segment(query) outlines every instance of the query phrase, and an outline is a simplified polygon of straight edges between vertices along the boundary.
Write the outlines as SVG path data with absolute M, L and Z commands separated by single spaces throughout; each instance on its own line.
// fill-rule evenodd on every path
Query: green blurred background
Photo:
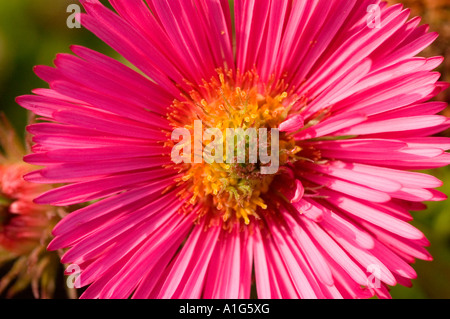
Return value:
M 47 87 L 45 83 L 35 76 L 31 69 L 37 64 L 51 65 L 56 53 L 70 52 L 68 47 L 72 44 L 83 45 L 112 56 L 118 57 L 111 49 L 85 29 L 69 29 L 66 25 L 66 21 L 70 14 L 66 12 L 68 5 L 78 3 L 76 0 L 0 0 L 0 110 L 4 111 L 13 123 L 19 133 L 23 134 L 27 119 L 26 111 L 14 103 L 15 97 L 20 95 L 27 94 L 34 88 Z M 426 234 L 431 243 L 429 250 L 435 258 L 432 262 L 417 261 L 414 267 L 418 274 L 418 279 L 414 280 L 414 288 L 392 287 L 392 298 L 450 298 L 450 200 L 438 203 L 430 203 L 427 211 L 414 213 L 414 224 Z M 443 75 L 443 80 L 450 81 L 450 0 L 410 0 L 398 1 L 390 0 L 390 2 L 401 2 L 412 8 L 412 14 L 424 16 L 424 22 L 430 24 L 431 31 L 438 31 L 441 35 L 434 45 L 423 53 L 425 56 L 442 55 L 448 58 L 439 70 Z M 447 183 L 440 190 L 450 195 L 450 171 L 448 167 L 430 172 Z M 449 102 L 449 90 L 437 98 Z M 447 131 L 445 135 L 450 136 Z

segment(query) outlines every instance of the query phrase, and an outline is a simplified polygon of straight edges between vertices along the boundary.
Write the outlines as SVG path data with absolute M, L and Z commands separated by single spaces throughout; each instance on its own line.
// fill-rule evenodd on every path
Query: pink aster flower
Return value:
M 33 203 L 33 199 L 50 188 L 46 185 L 39 185 L 25 181 L 22 176 L 32 171 L 34 167 L 21 161 L 25 151 L 23 145 L 19 141 L 14 131 L 4 116 L 0 112 L 0 146 L 2 150 L 0 154 L 0 265 L 2 273 L 0 280 L 0 293 L 5 293 L 5 297 L 12 297 L 31 285 L 34 298 L 52 298 L 56 285 L 57 274 L 62 274 L 57 252 L 48 252 L 46 248 L 51 238 L 51 230 L 60 218 L 55 208 L 47 205 L 40 205 Z
M 134 68 L 85 47 L 72 46 L 73 55 L 59 54 L 54 67 L 38 66 L 35 73 L 50 84 L 50 89 L 34 90 L 35 95 L 18 97 L 18 103 L 41 117 L 42 122 L 28 126 L 34 137 L 33 153 L 25 161 L 46 167 L 27 175 L 29 182 L 64 185 L 37 198 L 36 203 L 60 206 L 87 203 L 84 207 L 68 215 L 54 229 L 50 250 L 68 248 L 61 261 L 81 267 L 80 286 L 88 286 L 83 298 L 249 298 L 254 283 L 258 298 L 344 298 L 389 297 L 388 286 L 399 284 L 409 286 L 417 274 L 410 265 L 416 258 L 432 260 L 424 246 L 429 244 L 424 235 L 410 224 L 410 212 L 424 209 L 423 201 L 441 201 L 447 196 L 433 189 L 442 185 L 435 177 L 413 171 L 444 166 L 450 162 L 449 139 L 430 136 L 450 126 L 448 118 L 437 115 L 446 104 L 427 101 L 447 87 L 433 71 L 443 59 L 414 57 L 438 37 L 399 5 L 391 6 L 376 0 L 272 0 L 235 0 L 233 16 L 227 0 L 110 0 L 116 14 L 95 0 L 82 0 L 86 13 L 79 17 L 83 25 L 123 56 Z M 202 120 L 202 134 L 208 128 L 279 129 L 279 169 L 276 174 L 261 175 L 262 162 L 237 164 L 196 162 L 175 164 L 171 161 L 172 131 L 181 127 L 195 134 L 194 121 Z

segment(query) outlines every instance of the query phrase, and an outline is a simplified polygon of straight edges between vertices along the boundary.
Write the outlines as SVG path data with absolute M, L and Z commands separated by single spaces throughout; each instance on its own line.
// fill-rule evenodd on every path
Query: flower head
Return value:
M 53 207 L 33 203 L 33 199 L 49 189 L 47 185 L 40 185 L 27 182 L 23 179 L 23 175 L 30 172 L 36 168 L 23 162 L 22 158 L 25 153 L 23 146 L 18 140 L 14 131 L 2 113 L 1 118 L 2 122 L 0 126 L 0 144 L 4 150 L 3 155 L 0 154 L 0 265 L 4 266 L 9 262 L 12 266 L 0 281 L 0 292 L 7 290 L 7 296 L 11 297 L 31 284 L 35 297 L 49 298 L 53 294 L 57 272 L 59 267 L 59 259 L 57 254 L 45 251 L 50 240 L 51 230 L 59 219 Z
M 417 258 L 430 260 L 425 236 L 410 224 L 410 211 L 424 209 L 423 201 L 443 200 L 446 196 L 433 189 L 442 183 L 432 176 L 410 171 L 445 166 L 450 162 L 448 138 L 428 137 L 450 126 L 448 118 L 436 115 L 446 107 L 445 103 L 425 102 L 447 87 L 433 71 L 443 59 L 414 57 L 436 38 L 416 17 L 408 21 L 409 11 L 376 0 L 292 1 L 277 0 L 234 0 L 234 19 L 227 0 L 110 1 L 117 15 L 95 0 L 81 0 L 87 13 L 80 16 L 80 22 L 124 57 L 140 72 L 100 53 L 76 45 L 71 48 L 75 55 L 59 54 L 54 67 L 38 66 L 35 73 L 50 84 L 50 89 L 34 90 L 35 95 L 19 97 L 18 103 L 41 117 L 42 122 L 27 127 L 34 136 L 33 154 L 26 156 L 26 162 L 46 167 L 25 176 L 28 181 L 45 184 L 66 184 L 37 198 L 35 203 L 59 206 L 83 203 L 90 204 L 66 216 L 53 230 L 54 237 L 48 249 L 68 248 L 61 261 L 81 267 L 80 284 L 88 287 L 83 298 L 249 298 L 253 281 L 259 298 L 344 298 L 389 297 L 388 286 L 409 285 L 416 274 L 410 264 Z M 256 136 L 235 137 L 229 152 L 220 153 L 229 129 L 259 132 Z M 266 141 L 266 148 L 254 162 L 250 155 L 256 141 Z M 181 141 L 171 139 L 174 129 L 183 129 L 187 137 Z M 280 167 L 273 173 L 261 174 L 275 159 Z M 173 150 L 182 150 L 183 161 L 172 161 Z M 210 160 L 205 161 L 205 150 L 209 150 Z

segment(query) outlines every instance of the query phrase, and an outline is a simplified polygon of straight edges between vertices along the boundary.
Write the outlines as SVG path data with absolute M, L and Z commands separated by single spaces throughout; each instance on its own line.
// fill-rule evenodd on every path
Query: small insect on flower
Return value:
M 47 205 L 39 205 L 32 202 L 35 197 L 50 189 L 48 185 L 40 185 L 27 182 L 23 179 L 23 175 L 32 171 L 34 167 L 21 161 L 25 151 L 23 144 L 19 142 L 17 136 L 4 115 L 0 113 L 0 149 L 4 151 L 0 153 L 0 269 L 4 275 L 0 279 L 0 293 L 6 291 L 6 296 L 11 297 L 25 289 L 30 285 L 35 298 L 52 298 L 56 285 L 56 279 L 58 274 L 62 275 L 62 269 L 59 262 L 59 255 L 55 252 L 49 252 L 45 249 L 51 238 L 51 230 L 60 218 L 55 208 Z
M 410 212 L 426 208 L 422 202 L 443 200 L 447 196 L 433 189 L 443 184 L 435 177 L 414 171 L 445 166 L 450 162 L 450 139 L 430 136 L 450 127 L 450 120 L 437 114 L 447 106 L 442 102 L 426 102 L 447 87 L 433 70 L 443 62 L 441 57 L 415 57 L 438 37 L 400 5 L 391 6 L 376 0 L 146 0 L 109 0 L 116 13 L 95 0 L 81 0 L 86 12 L 77 16 L 80 22 L 132 64 L 134 68 L 82 46 L 72 46 L 73 54 L 58 54 L 54 67 L 38 66 L 34 71 L 51 87 L 17 99 L 18 104 L 40 116 L 41 121 L 28 127 L 35 144 L 26 162 L 44 167 L 25 176 L 28 181 L 43 184 L 64 184 L 36 198 L 35 203 L 59 206 L 89 203 L 84 207 L 67 215 L 54 229 L 50 250 L 67 249 L 61 262 L 80 266 L 79 284 L 85 288 L 82 298 L 347 298 L 390 297 L 388 287 L 399 284 L 409 286 L 416 273 L 410 264 L 416 259 L 432 260 L 424 247 L 429 244 L 421 231 L 410 225 Z M 260 172 L 272 162 L 267 158 L 275 159 L 279 167 L 268 175 Z M 267 141 L 261 156 L 253 156 L 259 141 Z M 233 136 L 225 146 L 226 135 L 240 130 L 244 134 Z M 174 146 L 180 160 L 172 161 Z M 205 153 L 215 160 L 205 161 Z

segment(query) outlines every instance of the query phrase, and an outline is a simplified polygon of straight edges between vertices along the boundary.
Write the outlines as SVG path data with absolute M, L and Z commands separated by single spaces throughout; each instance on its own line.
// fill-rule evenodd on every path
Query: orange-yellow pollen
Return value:
M 288 93 L 282 91 L 278 93 L 267 92 L 258 85 L 258 79 L 256 74 L 251 72 L 233 77 L 231 73 L 219 72 L 219 79 L 213 78 L 210 83 L 205 82 L 201 89 L 193 91 L 185 101 L 175 101 L 169 116 L 174 127 L 183 127 L 194 133 L 194 120 L 202 120 L 203 129 L 218 128 L 225 137 L 227 129 L 244 129 L 253 128 L 257 131 L 261 128 L 276 128 L 286 119 L 290 107 L 286 101 Z M 228 163 L 224 153 L 222 163 L 198 163 L 184 164 L 184 175 L 180 181 L 190 184 L 191 197 L 188 202 L 193 205 L 203 201 L 208 210 L 203 213 L 211 213 L 229 222 L 242 220 L 248 225 L 252 218 L 259 218 L 258 211 L 268 209 L 267 204 L 264 200 L 264 194 L 268 192 L 269 187 L 275 176 L 260 174 L 260 163 L 252 163 L 248 161 L 250 143 L 246 142 L 246 163 Z M 280 152 L 280 165 L 284 164 L 300 150 L 293 139 L 281 134 L 279 142 Z M 202 140 L 203 145 L 213 141 Z

